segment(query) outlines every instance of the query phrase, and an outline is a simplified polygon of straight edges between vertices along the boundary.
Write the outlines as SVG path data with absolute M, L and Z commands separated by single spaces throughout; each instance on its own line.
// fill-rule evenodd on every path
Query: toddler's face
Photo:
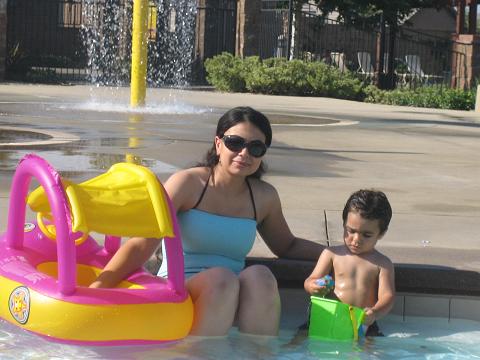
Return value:
M 377 241 L 384 235 L 380 233 L 379 219 L 372 220 L 363 218 L 358 212 L 349 212 L 344 227 L 344 242 L 352 254 L 361 254 L 373 251 Z

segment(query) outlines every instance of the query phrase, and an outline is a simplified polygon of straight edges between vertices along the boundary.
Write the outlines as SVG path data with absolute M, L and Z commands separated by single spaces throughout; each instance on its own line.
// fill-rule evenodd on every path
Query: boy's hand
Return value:
M 364 321 L 363 323 L 368 326 L 369 326 L 374 323 L 376 319 L 376 315 L 374 310 L 372 309 L 374 308 L 367 307 L 365 309 L 364 307 L 365 315 Z
M 318 282 L 319 278 L 310 278 L 305 284 L 305 289 L 310 295 L 323 296 L 327 294 L 330 290 L 331 289 L 324 285 L 319 285 Z

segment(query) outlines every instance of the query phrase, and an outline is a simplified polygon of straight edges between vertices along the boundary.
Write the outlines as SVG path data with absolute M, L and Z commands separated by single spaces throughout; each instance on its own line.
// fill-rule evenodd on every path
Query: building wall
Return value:
M 453 49 L 457 54 L 462 54 L 465 58 L 465 66 L 461 63 L 457 63 L 455 58 L 452 59 L 452 72 L 451 85 L 455 87 L 464 88 L 470 88 L 475 85 L 475 79 L 478 79 L 480 75 L 480 35 L 464 34 L 460 34 L 458 35 L 453 35 L 454 42 Z
M 446 9 L 442 9 L 438 10 L 433 8 L 427 8 L 419 10 L 404 23 L 403 27 L 407 29 L 411 29 L 416 31 L 438 36 L 449 38 L 455 31 L 456 22 L 455 15 L 452 10 Z
M 427 8 L 425 9 L 421 9 L 412 16 L 408 21 L 408 23 L 411 23 L 412 27 L 417 30 L 424 30 L 443 31 L 451 33 L 455 32 L 455 16 L 453 12 L 444 8 L 439 10 L 431 8 Z

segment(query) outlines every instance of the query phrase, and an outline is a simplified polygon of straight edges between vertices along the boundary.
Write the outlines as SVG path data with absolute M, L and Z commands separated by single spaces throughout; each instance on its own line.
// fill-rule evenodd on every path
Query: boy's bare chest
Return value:
M 379 275 L 379 269 L 378 265 L 367 258 L 363 258 L 356 256 L 343 256 L 334 258 L 333 266 L 336 280 L 337 281 L 341 279 L 346 280 L 350 280 L 359 283 L 369 284 L 376 283 Z

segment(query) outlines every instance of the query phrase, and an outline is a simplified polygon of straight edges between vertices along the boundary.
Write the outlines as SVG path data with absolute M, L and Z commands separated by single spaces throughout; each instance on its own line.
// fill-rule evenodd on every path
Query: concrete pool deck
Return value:
M 99 172 L 129 153 L 141 159 L 169 165 L 160 171 L 159 177 L 163 180 L 176 169 L 186 167 L 197 161 L 210 145 L 217 119 L 225 110 L 234 106 L 247 105 L 267 113 L 273 124 L 274 142 L 266 157 L 269 170 L 265 179 L 275 185 L 279 193 L 287 220 L 294 234 L 328 245 L 339 243 L 342 235 L 341 210 L 350 193 L 360 188 L 376 188 L 387 192 L 395 214 L 388 232 L 377 247 L 395 262 L 397 290 L 404 293 L 417 293 L 480 296 L 480 113 L 378 105 L 323 98 L 307 98 L 242 94 L 227 94 L 198 90 L 180 91 L 165 89 L 148 89 L 147 104 L 187 105 L 207 110 L 198 114 L 170 116 L 158 113 L 158 108 L 144 112 L 145 120 L 132 121 L 115 109 L 84 109 L 79 105 L 91 100 L 92 91 L 99 103 L 112 102 L 128 104 L 129 89 L 92 89 L 87 86 L 60 86 L 9 84 L 0 84 L 0 128 L 25 128 L 71 135 L 70 144 L 53 144 L 0 146 L 2 157 L 0 173 L 0 231 L 5 230 L 10 182 L 19 154 L 34 152 L 50 161 L 54 167 L 78 180 Z M 283 287 L 299 287 L 311 270 L 315 262 L 276 259 L 259 238 L 247 263 L 264 263 L 272 269 Z M 84 154 L 88 154 L 88 168 L 82 168 Z

